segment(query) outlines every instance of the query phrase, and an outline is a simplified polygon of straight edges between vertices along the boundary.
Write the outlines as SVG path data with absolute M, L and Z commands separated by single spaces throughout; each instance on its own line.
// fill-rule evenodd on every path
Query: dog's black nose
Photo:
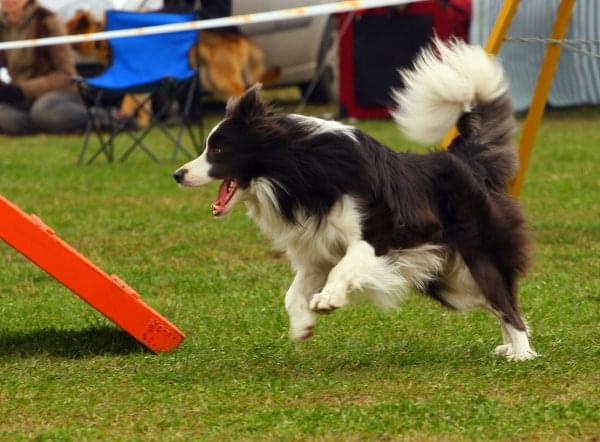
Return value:
M 181 183 L 182 182 L 184 177 L 187 172 L 187 170 L 185 169 L 179 169 L 173 174 L 173 178 L 179 183 Z

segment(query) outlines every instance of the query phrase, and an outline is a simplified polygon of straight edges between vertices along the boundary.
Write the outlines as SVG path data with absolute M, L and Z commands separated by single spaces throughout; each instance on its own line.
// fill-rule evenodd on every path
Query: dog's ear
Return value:
M 233 97 L 228 100 L 226 107 L 226 113 L 227 117 L 247 123 L 258 117 L 265 116 L 268 112 L 266 104 L 263 101 L 260 96 L 260 92 L 262 88 L 262 84 L 258 83 L 249 88 L 241 97 Z

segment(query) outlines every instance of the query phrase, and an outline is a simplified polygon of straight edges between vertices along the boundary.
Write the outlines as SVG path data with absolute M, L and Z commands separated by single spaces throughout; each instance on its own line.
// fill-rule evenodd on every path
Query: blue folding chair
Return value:
M 172 33 L 115 39 L 109 40 L 112 58 L 110 66 L 99 76 L 78 81 L 80 91 L 88 109 L 88 124 L 77 164 L 83 164 L 93 133 L 97 136 L 100 147 L 87 158 L 86 164 L 93 162 L 100 154 L 104 154 L 110 163 L 115 159 L 115 137 L 124 132 L 133 142 L 121 155 L 120 160 L 124 161 L 138 147 L 158 163 L 158 158 L 144 142 L 146 135 L 156 126 L 174 143 L 172 158 L 173 163 L 179 150 L 190 158 L 194 155 L 183 144 L 183 135 L 186 130 L 196 153 L 201 150 L 202 128 L 201 113 L 198 121 L 191 121 L 192 108 L 194 97 L 200 97 L 200 83 L 197 70 L 191 67 L 189 59 L 198 37 L 198 31 L 191 30 Z M 131 116 L 132 120 L 138 112 L 147 112 L 151 94 L 158 92 L 167 98 L 160 109 L 152 114 L 149 126 L 139 131 L 130 130 L 133 125 L 130 119 L 118 118 L 111 112 L 98 112 L 108 95 L 145 94 L 143 99 L 137 99 L 137 106 Z M 115 30 L 187 22 L 196 19 L 194 14 L 184 14 L 120 11 L 112 10 L 106 12 L 106 30 Z M 187 92 L 180 110 L 181 124 L 174 135 L 162 120 L 177 98 L 182 96 L 182 89 Z M 199 123 L 199 133 L 195 133 L 192 123 Z

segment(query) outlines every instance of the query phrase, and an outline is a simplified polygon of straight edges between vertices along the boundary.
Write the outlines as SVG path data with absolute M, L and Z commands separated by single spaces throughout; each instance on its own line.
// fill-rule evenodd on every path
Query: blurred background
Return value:
M 194 93 L 192 114 L 199 115 L 210 108 L 221 111 L 227 98 L 240 95 L 255 82 L 263 83 L 268 98 L 289 105 L 293 111 L 302 112 L 307 104 L 325 105 L 321 113 L 328 118 L 387 118 L 393 103 L 389 91 L 402 86 L 397 69 L 409 68 L 416 54 L 435 35 L 442 39 L 458 38 L 484 45 L 504 0 L 427 0 L 397 6 L 354 11 L 349 13 L 301 18 L 202 31 L 189 61 L 199 71 L 200 89 Z M 105 31 L 105 11 L 116 10 L 191 13 L 200 20 L 327 3 L 327 0 L 40 0 L 39 4 L 49 9 L 64 21 L 69 35 Z M 600 37 L 600 1 L 580 0 L 576 4 L 548 103 L 555 107 L 569 107 L 600 103 L 600 56 L 598 52 Z M 520 5 L 499 55 L 508 76 L 515 109 L 522 113 L 528 108 L 558 6 L 559 0 L 530 0 Z M 100 75 L 111 63 L 110 42 L 72 44 L 78 74 L 85 78 Z M 153 110 L 161 105 L 160 97 L 152 96 Z M 178 111 L 175 107 L 165 118 L 173 118 Z M 1 78 L 9 82 L 5 69 Z M 194 109 L 204 102 L 204 110 Z M 156 63 L 160 63 L 160 54 L 156 54 Z M 114 99 L 107 104 L 115 107 Z
M 307 103 L 332 104 L 338 117 L 386 117 L 391 103 L 389 92 L 392 87 L 402 87 L 396 69 L 409 66 L 418 50 L 435 34 L 444 39 L 456 37 L 484 45 L 503 0 L 429 0 L 403 6 L 373 9 L 332 16 L 311 17 L 242 26 L 234 29 L 206 31 L 200 38 L 200 72 L 204 94 L 222 100 L 237 94 L 256 81 L 262 81 L 269 89 L 287 87 L 284 92 L 278 91 L 272 96 L 299 102 L 299 110 Z M 103 29 L 105 11 L 110 9 L 185 12 L 194 12 L 201 18 L 212 18 L 327 3 L 322 0 L 39 0 L 40 4 L 57 13 L 67 24 L 69 33 L 94 32 Z M 549 102 L 553 107 L 600 103 L 600 59 L 594 51 L 594 41 L 600 40 L 600 5 L 594 0 L 580 0 L 576 4 L 568 37 L 579 41 L 574 47 L 565 47 Z M 559 0 L 529 0 L 520 6 L 500 55 L 507 72 L 516 109 L 522 111 L 527 110 Z M 84 76 L 97 75 L 109 62 L 101 47 L 82 49 L 82 45 L 74 45 L 78 72 Z M 259 68 L 246 65 L 249 51 Z M 246 44 L 245 50 L 239 51 L 240 43 Z

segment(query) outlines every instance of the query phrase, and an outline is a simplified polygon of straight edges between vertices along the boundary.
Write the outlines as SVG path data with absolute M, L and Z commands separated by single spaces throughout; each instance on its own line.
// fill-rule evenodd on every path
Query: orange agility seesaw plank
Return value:
M 92 263 L 61 239 L 35 215 L 28 215 L 21 210 L 7 199 L 0 195 L 0 238 L 18 251 L 72 291 L 109 319 L 118 325 L 140 342 L 155 353 L 173 351 L 183 340 L 186 336 L 166 319 L 142 301 L 139 295 L 124 282 L 114 275 L 110 276 Z

